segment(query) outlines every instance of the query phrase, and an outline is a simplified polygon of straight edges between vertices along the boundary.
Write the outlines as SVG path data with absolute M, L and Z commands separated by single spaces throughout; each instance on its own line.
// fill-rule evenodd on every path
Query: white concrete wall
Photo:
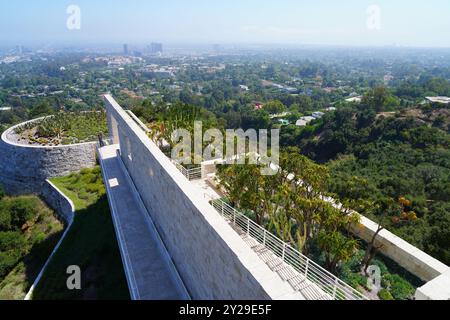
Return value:
M 72 201 L 65 195 L 49 180 L 45 180 L 45 182 L 42 186 L 41 195 L 47 204 L 56 211 L 61 218 L 67 223 L 69 224 L 73 221 L 74 217 L 74 212 L 75 210 Z
M 449 267 L 438 260 L 434 258 L 397 236 L 387 230 L 382 230 L 376 238 L 376 246 L 382 246 L 380 252 L 393 260 L 404 268 L 424 281 L 429 281 L 450 270 Z M 361 226 L 355 226 L 350 230 L 357 236 L 366 241 L 370 241 L 377 229 L 378 224 L 365 217 L 361 216 Z
M 419 288 L 417 290 L 415 294 L 415 300 L 450 300 L 450 270 L 443 274 Z
M 109 96 L 105 96 L 105 100 L 109 119 L 114 118 L 117 122 L 118 128 L 109 132 L 118 132 L 118 136 L 113 139 L 120 142 L 122 159 L 134 183 L 164 242 L 185 285 L 193 299 L 277 299 L 286 294 L 286 285 L 277 274 L 271 271 L 219 215 L 215 210 L 180 172 L 118 104 Z

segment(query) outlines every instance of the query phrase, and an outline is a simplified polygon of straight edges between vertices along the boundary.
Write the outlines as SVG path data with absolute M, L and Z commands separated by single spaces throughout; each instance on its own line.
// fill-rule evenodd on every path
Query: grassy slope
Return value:
M 59 240 L 65 226 L 55 217 L 54 212 L 50 209 L 38 198 L 34 196 L 25 196 L 20 198 L 28 199 L 36 206 L 38 214 L 35 218 L 30 229 L 26 233 L 27 243 L 29 247 L 26 251 L 28 252 L 5 278 L 0 281 L 0 300 L 19 300 L 23 299 L 47 259 L 50 255 L 54 247 Z
M 106 196 L 101 177 L 100 168 L 92 170 L 83 170 L 81 173 L 51 180 L 74 202 L 77 211 L 72 227 L 63 243 L 49 265 L 41 281 L 34 294 L 33 299 L 129 299 L 128 289 L 113 226 Z M 67 289 L 66 284 L 67 277 L 66 270 L 69 265 L 80 265 L 82 276 L 82 289 L 71 291 Z

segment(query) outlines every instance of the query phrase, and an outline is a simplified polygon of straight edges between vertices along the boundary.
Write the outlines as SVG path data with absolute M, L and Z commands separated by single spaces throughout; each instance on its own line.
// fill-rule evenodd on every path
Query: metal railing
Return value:
M 180 172 L 190 181 L 194 180 L 198 180 L 202 178 L 202 172 L 201 167 L 191 168 L 193 169 L 187 169 L 182 165 L 174 161 L 172 161 Z M 131 117 L 142 130 L 147 134 L 151 132 L 145 124 L 130 110 L 126 110 L 127 114 Z M 170 160 L 170 154 L 165 153 L 165 154 Z
M 190 181 L 195 180 L 200 180 L 202 177 L 202 168 L 200 167 L 193 168 L 191 169 L 187 169 L 182 165 L 176 162 L 177 161 L 172 161 L 180 172 Z
M 114 143 L 114 139 L 112 138 L 102 138 L 101 141 L 99 140 L 98 139 L 96 144 L 98 149 L 99 148 L 106 146 L 113 145 Z
M 289 265 L 305 278 L 315 285 L 333 300 L 365 300 L 369 299 L 331 273 L 320 266 L 297 250 L 254 222 L 250 219 L 220 199 L 209 201 L 219 214 L 243 232 L 254 239 L 278 257 L 285 263 Z

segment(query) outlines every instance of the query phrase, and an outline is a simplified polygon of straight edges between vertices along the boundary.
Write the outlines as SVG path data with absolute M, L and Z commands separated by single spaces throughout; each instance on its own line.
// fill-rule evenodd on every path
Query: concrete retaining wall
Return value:
M 280 288 L 281 279 L 267 267 L 245 243 L 217 213 L 200 194 L 196 193 L 192 186 L 170 161 L 111 97 L 106 95 L 105 100 L 110 124 L 117 124 L 117 128 L 110 128 L 114 141 L 120 142 L 121 156 L 125 165 L 173 260 L 187 289 L 193 299 L 276 299 L 287 293 L 284 288 Z
M 415 294 L 415 300 L 450 300 L 450 269 L 448 271 L 431 281 L 426 284 L 420 288 L 418 288 Z
M 48 147 L 33 146 L 16 143 L 13 137 L 15 128 L 24 124 L 20 124 L 7 130 L 2 134 L 0 144 L 0 182 L 8 193 L 13 195 L 35 193 L 40 193 L 46 179 L 66 175 L 72 172 L 80 171 L 83 168 L 90 168 L 96 166 L 95 142 L 62 146 Z
M 386 230 L 382 230 L 376 238 L 376 246 L 382 246 L 380 252 L 393 260 L 407 270 L 421 279 L 426 282 L 431 280 L 450 270 L 450 268 L 446 265 L 434 258 L 397 236 Z M 361 225 L 357 227 L 353 227 L 351 231 L 360 238 L 366 241 L 370 241 L 375 233 L 378 225 L 376 223 L 365 217 L 361 217 Z
M 56 211 L 60 217 L 64 219 L 64 221 L 69 224 L 73 221 L 74 217 L 74 207 L 72 201 L 66 196 L 49 180 L 45 180 L 42 186 L 41 195 L 48 205 Z

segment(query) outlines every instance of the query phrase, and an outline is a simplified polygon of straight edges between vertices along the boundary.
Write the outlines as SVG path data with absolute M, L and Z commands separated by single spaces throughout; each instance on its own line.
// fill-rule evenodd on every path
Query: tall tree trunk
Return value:
M 367 274 L 367 270 L 369 266 L 375 255 L 377 248 L 375 248 L 375 242 L 378 235 L 384 228 L 380 225 L 378 225 L 377 230 L 374 234 L 370 242 L 371 243 L 368 243 L 364 258 L 363 258 L 362 262 L 363 268 L 364 273 Z

